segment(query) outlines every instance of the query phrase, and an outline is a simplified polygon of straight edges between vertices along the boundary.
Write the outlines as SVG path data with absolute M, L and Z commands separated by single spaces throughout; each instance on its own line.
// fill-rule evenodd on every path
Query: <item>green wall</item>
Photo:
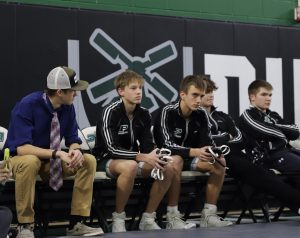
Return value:
M 57 6 L 85 9 L 89 9 L 113 11 L 139 13 L 160 15 L 186 17 L 217 20 L 268 24 L 277 25 L 300 26 L 300 23 L 297 23 L 293 20 L 294 16 L 294 9 L 297 4 L 298 0 L 14 0 L 6 1 L 0 0 L 0 2 L 11 2 Z

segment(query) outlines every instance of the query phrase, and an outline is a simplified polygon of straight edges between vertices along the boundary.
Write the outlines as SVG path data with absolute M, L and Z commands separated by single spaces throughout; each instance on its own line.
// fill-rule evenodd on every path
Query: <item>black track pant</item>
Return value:
M 269 161 L 266 165 L 266 166 L 274 168 L 281 172 L 285 174 L 289 174 L 289 180 L 299 191 L 300 189 L 300 151 L 296 149 L 292 149 L 288 148 L 290 149 L 286 149 L 271 153 Z
M 261 166 L 252 164 L 249 160 L 247 160 L 245 155 L 241 153 L 242 154 L 237 154 L 226 156 L 227 165 L 229 168 L 228 173 L 232 176 L 240 180 L 246 184 L 250 185 L 260 191 L 264 192 L 273 196 L 298 214 L 298 210 L 300 207 L 300 190 L 298 190 L 289 184 L 285 182 L 277 175 L 265 168 Z
M 12 214 L 10 210 L 8 208 L 4 207 L 0 207 L 0 238 L 6 238 L 6 236 L 7 236 L 11 221 L 12 221 Z

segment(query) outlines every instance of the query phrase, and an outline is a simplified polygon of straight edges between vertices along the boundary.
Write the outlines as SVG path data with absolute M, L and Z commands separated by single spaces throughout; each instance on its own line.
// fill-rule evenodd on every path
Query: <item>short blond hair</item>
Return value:
M 123 89 L 131 83 L 136 81 L 140 84 L 143 85 L 144 83 L 144 78 L 139 74 L 131 70 L 127 70 L 125 71 L 116 77 L 115 82 L 114 80 L 115 89 L 118 91 L 119 88 Z

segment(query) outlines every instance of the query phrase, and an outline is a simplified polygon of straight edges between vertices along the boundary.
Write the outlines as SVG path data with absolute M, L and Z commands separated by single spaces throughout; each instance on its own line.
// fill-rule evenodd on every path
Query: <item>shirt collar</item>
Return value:
M 42 101 L 44 102 L 42 102 L 51 114 L 52 113 L 61 111 L 61 107 L 60 107 L 56 109 L 54 109 L 52 104 L 49 98 L 46 94 L 47 93 L 43 93 L 42 96 Z

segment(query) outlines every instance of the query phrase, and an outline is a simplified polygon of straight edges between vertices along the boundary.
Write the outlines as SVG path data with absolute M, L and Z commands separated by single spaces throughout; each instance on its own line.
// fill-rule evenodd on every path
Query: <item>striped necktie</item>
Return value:
M 63 183 L 62 166 L 61 159 L 56 158 L 56 159 L 51 158 L 50 161 L 50 178 L 49 183 L 50 187 L 57 191 L 62 187 Z M 60 126 L 57 114 L 57 112 L 53 112 L 53 117 L 51 122 L 50 143 L 50 149 L 56 150 L 60 150 Z

